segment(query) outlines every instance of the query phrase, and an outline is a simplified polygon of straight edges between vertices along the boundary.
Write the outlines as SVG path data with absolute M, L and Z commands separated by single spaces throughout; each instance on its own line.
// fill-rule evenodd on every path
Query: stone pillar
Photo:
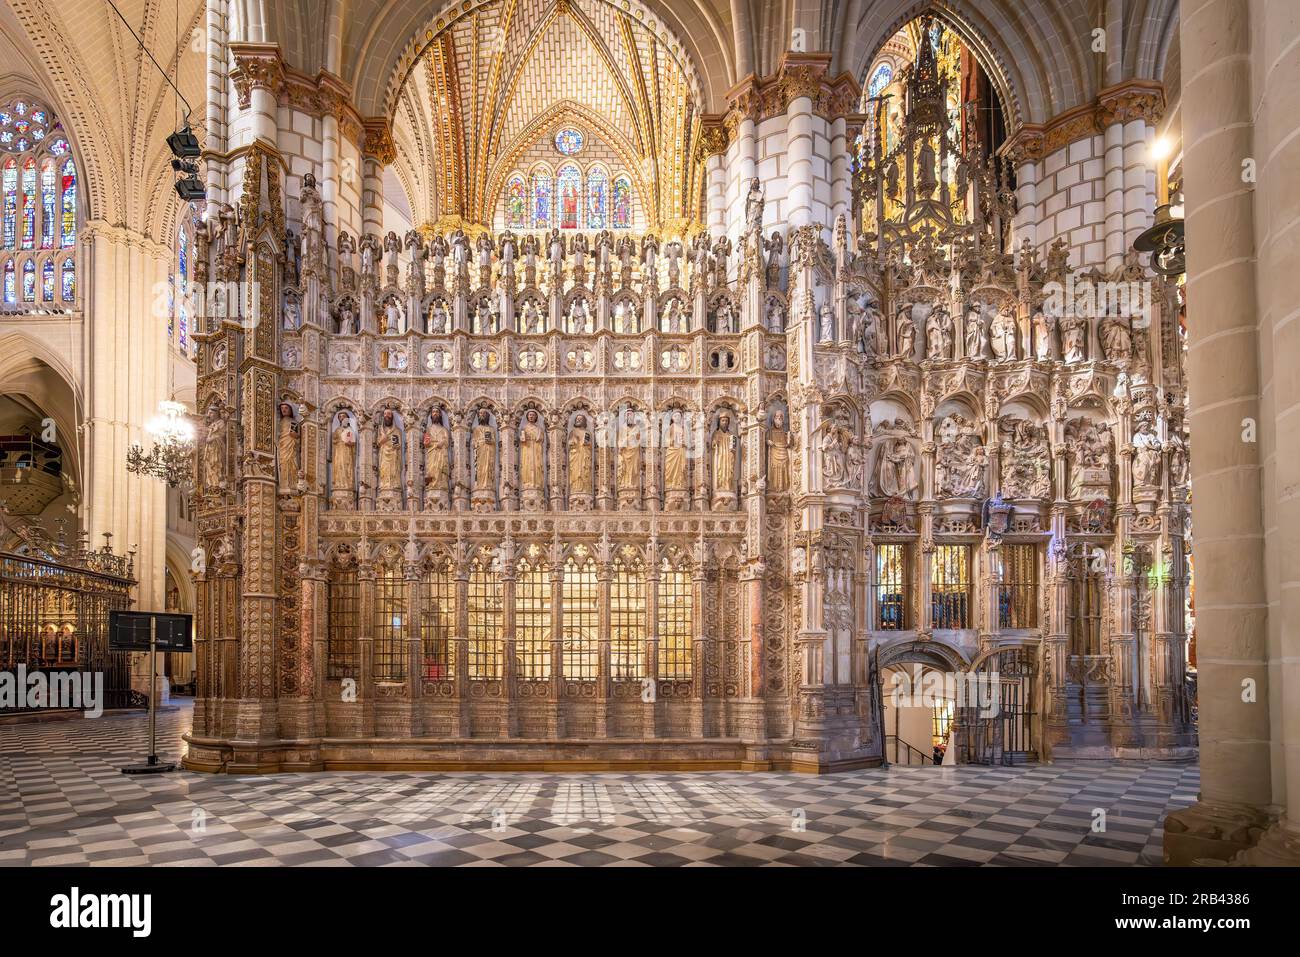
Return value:
M 1241 178 L 1243 159 L 1256 156 L 1252 124 L 1250 35 L 1243 5 L 1233 0 L 1184 0 L 1180 11 L 1187 247 L 1189 423 L 1196 440 L 1192 451 L 1200 717 L 1201 794 L 1198 803 L 1165 819 L 1165 863 L 1188 864 L 1200 858 L 1228 859 L 1255 843 L 1270 819 L 1266 809 L 1273 801 L 1270 775 L 1266 574 L 1262 523 L 1259 443 L 1241 441 L 1244 420 L 1260 421 L 1259 345 L 1255 278 L 1254 197 Z M 1256 685 L 1256 701 L 1243 703 L 1243 681 Z
M 814 185 L 813 142 L 813 102 L 810 96 L 800 94 L 791 100 L 787 109 L 787 137 L 786 146 L 788 207 L 786 218 L 787 228 L 791 230 L 814 223 L 813 212 Z M 819 229 L 827 224 L 817 224 Z

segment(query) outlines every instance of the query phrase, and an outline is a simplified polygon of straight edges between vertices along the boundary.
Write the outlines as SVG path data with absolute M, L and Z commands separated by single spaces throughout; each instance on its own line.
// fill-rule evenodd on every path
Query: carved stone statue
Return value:
M 724 299 L 718 304 L 715 314 L 715 332 L 718 334 L 731 334 L 735 332 L 732 310 L 730 300 Z
M 386 300 L 383 318 L 383 326 L 380 330 L 381 334 L 396 335 L 405 333 L 405 320 L 403 311 L 396 297 L 390 297 Z
M 428 320 L 428 333 L 438 335 L 448 333 L 448 314 L 444 303 L 439 300 L 434 302 L 430 310 Z
M 425 431 L 423 439 L 424 463 L 424 478 L 426 489 L 426 508 L 439 507 L 446 507 L 449 485 L 450 463 L 450 438 L 448 430 L 442 423 L 440 414 L 435 410 Z
M 822 472 L 827 487 L 838 488 L 847 486 L 850 481 L 849 457 L 854 438 L 846 413 L 843 409 L 837 409 L 822 423 L 820 444 L 822 452 Z
M 1134 450 L 1133 477 L 1135 488 L 1150 488 L 1159 486 L 1161 475 L 1162 444 L 1156 432 L 1154 421 L 1150 415 L 1139 413 L 1137 427 L 1131 440 Z
M 1051 497 L 1050 458 L 1046 427 L 1040 427 L 1028 420 L 1007 417 L 1001 422 L 1003 433 L 1010 433 L 1001 441 L 1001 493 L 1005 498 L 1020 499 L 1030 498 L 1047 499 Z
M 539 493 L 543 490 L 545 481 L 545 431 L 536 409 L 529 409 L 525 414 L 525 418 L 519 432 L 519 448 L 520 452 L 519 469 L 520 487 L 523 492 Z
M 1063 358 L 1066 363 L 1078 363 L 1086 360 L 1086 339 L 1087 331 L 1086 322 L 1082 317 L 1073 316 L 1062 319 L 1061 328 Z
M 834 336 L 834 311 L 828 301 L 820 307 L 819 314 L 818 342 L 828 342 L 833 340 Z
M 877 490 L 881 496 L 908 499 L 912 497 L 918 486 L 916 474 L 916 452 L 911 442 L 905 437 L 895 437 L 882 448 L 877 463 Z
M 1041 361 L 1050 360 L 1052 356 L 1052 324 L 1050 318 L 1040 309 L 1035 312 L 1033 319 L 1034 353 L 1036 358 Z
M 764 247 L 767 254 L 766 267 L 766 284 L 769 289 L 778 289 L 780 278 L 781 260 L 784 250 L 784 239 L 779 230 L 774 230 L 769 239 L 765 241 Z
M 915 353 L 916 328 L 911 316 L 912 308 L 910 304 L 898 312 L 897 325 L 898 355 L 905 359 L 911 359 Z
M 584 335 L 588 333 L 588 311 L 585 299 L 581 296 L 577 296 L 572 302 L 569 312 L 569 330 L 571 334 Z
M 1000 362 L 1016 360 L 1017 356 L 1016 344 L 1017 328 L 1015 319 L 999 308 L 995 312 L 989 328 L 990 341 L 995 360 Z
M 736 460 L 737 438 L 731 431 L 731 415 L 724 411 L 719 414 L 717 427 L 711 441 L 711 458 L 714 501 L 734 499 L 736 492 Z
M 985 330 L 981 310 L 973 308 L 967 311 L 965 322 L 965 357 L 973 359 L 982 359 L 985 354 Z
M 525 302 L 522 316 L 523 320 L 523 331 L 527 334 L 540 334 L 543 330 L 542 315 L 535 301 L 530 299 Z
M 340 411 L 336 418 L 336 425 L 331 437 L 332 451 L 331 489 L 337 504 L 344 503 L 351 505 L 356 486 L 356 474 L 355 469 L 357 437 L 347 413 Z
M 338 324 L 338 335 L 355 335 L 357 332 L 357 322 L 355 312 L 349 303 L 345 303 L 340 310 Z
M 283 327 L 287 330 L 297 330 L 301 325 L 301 313 L 297 297 L 293 294 L 288 294 L 284 305 L 283 318 Z
M 671 413 L 666 431 L 664 457 L 664 493 L 687 493 L 688 487 L 686 433 L 679 414 Z
M 400 507 L 402 491 L 402 435 L 393 410 L 389 409 L 383 412 L 382 423 L 377 436 L 378 464 L 377 508 L 381 510 L 391 510 Z
M 281 493 L 290 493 L 295 489 L 300 468 L 299 435 L 299 424 L 295 421 L 293 406 L 286 401 L 279 404 L 279 419 L 277 447 L 279 462 L 279 477 L 278 488 Z
M 214 409 L 208 416 L 206 437 L 203 447 L 203 483 L 206 490 L 210 493 L 220 489 L 224 484 L 225 458 L 225 424 Z
M 1113 363 L 1126 363 L 1131 359 L 1133 349 L 1132 338 L 1126 319 L 1107 315 L 1100 321 L 1099 336 L 1101 350 L 1105 359 Z
M 927 359 L 944 360 L 950 358 L 952 353 L 953 327 L 952 319 L 946 310 L 937 307 L 929 316 L 926 323 L 926 339 Z
M 759 178 L 755 177 L 751 179 L 745 205 L 746 232 L 761 231 L 763 223 L 764 205 L 764 199 Z
M 767 436 L 767 465 L 766 469 L 767 491 L 772 494 L 782 494 L 790 490 L 790 459 L 789 446 L 790 438 L 785 421 L 785 412 L 779 408 L 772 412 L 770 425 Z
M 665 332 L 672 334 L 679 334 L 685 332 L 685 320 L 680 298 L 675 297 L 670 300 L 668 310 L 664 322 Z
M 947 416 L 940 425 L 936 442 L 936 498 L 981 498 L 985 495 L 987 455 L 976 426 L 958 414 L 954 413 Z
M 641 481 L 640 448 L 641 442 L 639 430 L 624 421 L 618 431 L 618 447 L 616 469 L 616 485 L 620 500 L 628 496 L 635 498 L 640 493 Z
M 497 478 L 497 443 L 489 412 L 481 408 L 471 434 L 471 444 L 473 451 L 473 476 L 472 503 L 478 508 L 491 508 L 496 506 Z
M 569 483 L 569 491 L 571 498 L 575 496 L 590 496 L 593 489 L 592 462 L 593 456 L 593 444 L 592 435 L 587 425 L 586 416 L 580 414 L 575 416 L 567 443 Z

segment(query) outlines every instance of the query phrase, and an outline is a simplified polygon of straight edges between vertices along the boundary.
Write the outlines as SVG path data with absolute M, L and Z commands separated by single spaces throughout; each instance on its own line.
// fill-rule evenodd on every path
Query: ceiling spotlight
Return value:
M 204 184 L 194 174 L 177 180 L 174 185 L 176 191 L 182 200 L 186 202 L 195 202 L 204 200 L 206 196 Z
M 201 151 L 198 139 L 187 123 L 187 125 L 167 138 L 167 143 L 174 156 L 180 158 L 191 158 L 201 156 Z

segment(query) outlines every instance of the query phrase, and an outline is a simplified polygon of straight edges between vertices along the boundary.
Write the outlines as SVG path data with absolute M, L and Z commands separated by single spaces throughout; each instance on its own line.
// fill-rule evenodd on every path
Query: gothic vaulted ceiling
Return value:
M 399 90 L 393 116 L 398 170 L 418 223 L 459 218 L 478 223 L 488 223 L 503 184 L 522 152 L 563 124 L 588 128 L 617 153 L 622 167 L 632 174 L 652 225 L 668 225 L 688 217 L 699 196 L 698 171 L 690 159 L 698 129 L 701 82 L 679 39 L 660 24 L 652 31 L 643 11 L 601 0 L 491 0 L 473 7 L 437 32 L 429 31 Z

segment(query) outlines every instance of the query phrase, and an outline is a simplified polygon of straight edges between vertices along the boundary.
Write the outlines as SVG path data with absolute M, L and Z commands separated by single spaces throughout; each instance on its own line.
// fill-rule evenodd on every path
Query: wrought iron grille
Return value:
M 445 562 L 429 568 L 424 572 L 425 598 L 421 619 L 422 676 L 425 681 L 447 681 L 454 675 L 451 637 L 455 624 L 455 583 L 449 562 Z
M 876 549 L 876 630 L 905 630 L 908 626 L 909 591 L 908 586 L 907 545 L 900 543 L 879 544 Z
M 551 675 L 551 592 L 550 567 L 544 563 L 521 558 L 517 566 L 515 593 L 515 654 L 518 678 L 522 680 L 547 680 Z
M 1003 568 L 1003 579 L 998 588 L 999 628 L 1024 629 L 1037 627 L 1038 622 L 1037 607 L 1038 596 L 1037 579 L 1037 547 L 1033 544 L 1004 544 L 1001 549 Z
M 393 572 L 388 572 L 376 579 L 373 616 L 373 633 L 374 651 L 372 669 L 373 677 L 378 680 L 400 681 L 405 680 L 407 659 L 405 642 L 406 634 L 407 608 L 405 580 Z
M 143 707 L 147 699 L 131 690 L 129 653 L 108 650 L 108 612 L 131 607 L 130 589 L 135 582 L 130 578 L 16 553 L 0 552 L 0 669 L 12 670 L 23 664 L 29 671 L 94 672 L 104 673 L 105 708 Z
M 611 626 L 611 675 L 614 680 L 642 680 L 645 676 L 646 604 L 645 575 L 640 567 L 629 567 L 621 557 L 615 560 L 611 588 L 610 620 Z
M 472 564 L 468 587 L 468 672 L 470 680 L 499 680 L 503 675 L 502 584 L 496 567 L 476 557 Z
M 599 590 L 594 561 L 589 559 L 580 564 L 572 559 L 565 563 L 561 607 L 563 622 L 562 666 L 564 679 L 578 681 L 592 681 L 598 677 L 599 659 L 597 639 L 599 628 Z
M 1067 616 L 1071 655 L 1092 656 L 1101 654 L 1101 642 L 1103 611 L 1104 554 L 1097 550 L 1102 560 L 1097 560 L 1090 554 L 1095 547 L 1082 543 L 1073 549 L 1068 565 L 1068 599 Z
M 329 614 L 327 636 L 327 677 L 332 680 L 358 677 L 359 668 L 359 590 L 356 569 L 336 569 L 327 587 Z
M 970 600 L 971 584 L 969 546 L 956 544 L 938 544 L 931 556 L 931 624 L 935 629 L 958 629 L 970 627 Z
M 692 580 L 688 570 L 673 567 L 666 561 L 660 574 L 657 611 L 658 664 L 658 678 L 663 681 L 689 681 L 693 673 L 693 601 Z

